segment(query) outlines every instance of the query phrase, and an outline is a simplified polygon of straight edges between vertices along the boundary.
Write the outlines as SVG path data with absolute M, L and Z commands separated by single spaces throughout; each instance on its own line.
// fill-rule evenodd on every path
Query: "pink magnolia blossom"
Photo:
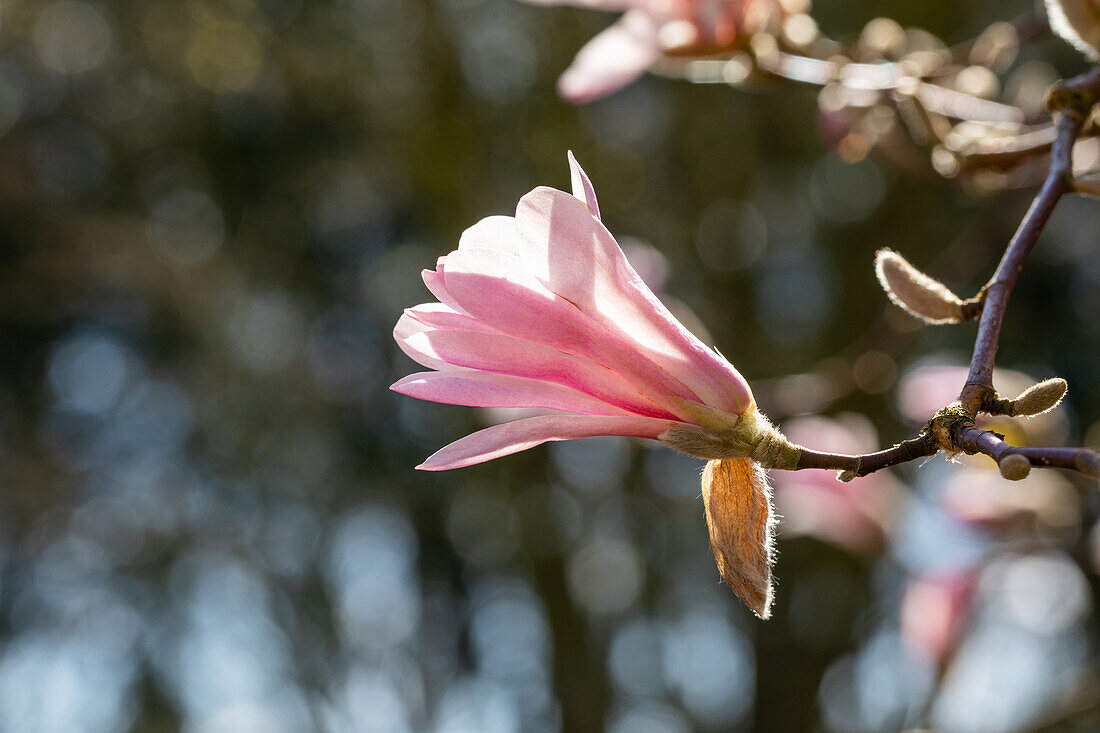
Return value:
M 439 259 L 435 270 L 423 271 L 424 283 L 440 301 L 407 309 L 395 328 L 395 340 L 411 358 L 434 371 L 412 374 L 391 386 L 402 394 L 437 402 L 494 408 L 538 408 L 552 412 L 489 427 L 443 447 L 417 468 L 447 470 L 491 460 L 550 441 L 605 435 L 658 439 L 677 450 L 709 460 L 702 479 L 702 496 L 712 550 L 722 577 L 759 617 L 768 618 L 772 601 L 773 530 L 775 518 L 763 467 L 795 467 L 800 449 L 786 440 L 756 409 L 748 383 L 720 353 L 707 347 L 674 318 L 638 275 L 602 222 L 593 186 L 570 153 L 573 195 L 541 186 L 521 199 L 515 217 L 489 216 L 463 233 L 457 250 Z
M 433 370 L 410 375 L 391 386 L 395 391 L 418 399 L 469 406 L 542 408 L 556 412 L 488 427 L 442 448 L 417 468 L 443 471 L 491 460 L 551 441 L 602 435 L 660 438 L 669 434 L 706 437 L 727 434 L 747 413 L 757 414 L 749 384 L 725 358 L 702 343 L 670 314 L 636 273 L 600 219 L 597 201 L 590 181 L 570 153 L 573 194 L 539 186 L 520 200 L 515 217 L 489 216 L 462 233 L 458 249 L 439 259 L 435 270 L 423 271 L 424 284 L 441 301 L 408 308 L 395 327 L 395 341 L 413 360 Z
M 568 101 L 580 104 L 602 97 L 628 84 L 645 72 L 663 55 L 697 55 L 718 53 L 732 48 L 763 23 L 769 10 L 780 8 L 778 0 L 524 0 L 528 3 L 542 5 L 572 5 L 600 10 L 624 12 L 620 19 L 587 43 L 560 78 L 558 84 L 559 94 Z

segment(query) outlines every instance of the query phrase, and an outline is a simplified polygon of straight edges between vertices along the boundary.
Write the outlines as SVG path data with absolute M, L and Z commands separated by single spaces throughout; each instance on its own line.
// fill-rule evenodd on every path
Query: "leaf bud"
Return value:
M 1053 409 L 1058 405 L 1068 389 L 1068 383 L 1062 378 L 1052 378 L 1034 385 L 1029 388 L 1012 401 L 1012 415 L 1029 417 L 1042 414 Z
M 1001 458 L 998 464 L 1002 476 L 1006 479 L 1015 481 L 1023 479 L 1029 474 L 1031 467 L 1030 461 L 1023 455 L 1017 453 L 1013 453 Z
M 940 282 L 919 271 L 897 252 L 887 249 L 877 251 L 875 262 L 876 273 L 880 283 L 892 301 L 904 310 L 930 324 L 941 324 L 956 323 L 969 319 L 963 310 L 964 302 Z
M 1051 28 L 1056 33 L 1093 61 L 1100 61 L 1100 3 L 1096 0 L 1046 0 L 1045 4 Z

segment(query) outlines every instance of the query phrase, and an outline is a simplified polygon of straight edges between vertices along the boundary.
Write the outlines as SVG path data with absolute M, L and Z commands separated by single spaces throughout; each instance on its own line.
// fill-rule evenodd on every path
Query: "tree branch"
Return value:
M 985 296 L 967 382 L 959 396 L 960 401 L 972 414 L 976 414 L 987 391 L 992 388 L 993 367 L 1006 308 L 1023 266 L 1061 197 L 1072 190 L 1071 176 L 1072 170 L 1071 153 L 1084 119 L 1082 115 L 1064 111 L 1057 113 L 1056 138 L 1052 146 L 1050 170 L 1041 188 L 1005 252 L 993 276 L 984 288 Z
M 949 438 L 956 448 L 968 453 L 981 453 L 994 458 L 1005 478 L 1018 479 L 1026 476 L 1031 466 L 1051 466 L 1071 469 L 1093 477 L 1100 475 L 1100 454 L 1087 449 L 1051 448 L 1020 448 L 1006 443 L 1001 436 L 991 431 L 978 429 L 972 421 L 976 414 L 997 400 L 992 380 L 1000 332 L 1008 302 L 1024 265 L 1059 200 L 1073 191 L 1072 160 L 1073 147 L 1091 110 L 1100 95 L 1100 65 L 1086 73 L 1055 85 L 1048 92 L 1048 104 L 1055 116 L 1055 137 L 1052 144 L 1050 168 L 1041 188 L 1008 246 L 993 276 L 983 289 L 985 297 L 967 380 L 960 392 L 958 402 L 969 418 L 950 426 Z
M 957 431 L 956 442 L 966 453 L 981 453 L 994 459 L 1005 473 L 1006 459 L 1010 456 L 1023 456 L 1030 466 L 1047 467 L 1055 467 L 1073 470 L 1094 478 L 1100 477 L 1100 453 L 1084 448 L 1023 447 L 1014 446 L 1004 441 L 1003 436 L 991 431 L 968 426 Z
M 861 455 L 831 454 L 802 449 L 794 469 L 818 468 L 840 470 L 843 481 L 944 450 L 950 452 L 981 453 L 995 459 L 1006 478 L 1019 479 L 1025 477 L 1032 466 L 1065 468 L 1093 477 L 1100 477 L 1100 453 L 1085 448 L 1019 447 L 1005 442 L 1002 435 L 976 427 L 974 420 L 980 411 L 989 411 L 998 401 L 992 382 L 993 369 L 1006 308 L 1022 269 L 1059 200 L 1073 191 L 1072 160 L 1073 147 L 1092 108 L 1100 97 L 1100 65 L 1086 73 L 1055 85 L 1048 93 L 1048 104 L 1055 117 L 1050 167 L 1043 184 L 1009 244 L 993 276 L 981 291 L 984 298 L 968 376 L 957 401 L 935 413 L 920 435 L 882 451 Z
M 794 470 L 813 468 L 838 470 L 844 472 L 843 481 L 872 473 L 879 470 L 920 458 L 934 455 L 939 448 L 930 434 L 923 433 L 916 437 L 902 442 L 882 451 L 860 455 L 837 454 L 813 451 L 803 447 Z

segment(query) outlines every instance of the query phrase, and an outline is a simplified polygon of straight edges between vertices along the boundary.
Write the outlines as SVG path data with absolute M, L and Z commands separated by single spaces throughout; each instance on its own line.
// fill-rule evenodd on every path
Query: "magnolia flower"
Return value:
M 772 512 L 769 492 L 761 466 L 794 466 L 798 453 L 757 410 L 746 379 L 719 353 L 705 346 L 670 314 L 636 273 L 600 219 L 598 203 L 591 183 L 570 153 L 573 195 L 542 186 L 521 198 L 515 217 L 489 216 L 464 232 L 457 250 L 439 259 L 435 270 L 424 270 L 424 284 L 441 301 L 407 309 L 394 330 L 395 339 L 404 352 L 431 371 L 410 375 L 391 386 L 397 392 L 420 399 L 467 406 L 541 408 L 552 412 L 486 428 L 445 446 L 417 467 L 426 470 L 452 470 L 504 456 L 550 441 L 606 435 L 657 439 L 678 450 L 711 460 L 704 475 L 703 497 L 715 556 L 726 582 L 762 617 L 767 617 L 771 599 Z
M 568 101 L 580 104 L 602 97 L 630 83 L 646 71 L 663 55 L 697 55 L 717 53 L 731 49 L 766 22 L 768 12 L 780 8 L 779 0 L 524 0 L 528 3 L 542 5 L 571 5 L 609 11 L 624 11 L 620 19 L 587 43 L 559 79 L 558 91 Z

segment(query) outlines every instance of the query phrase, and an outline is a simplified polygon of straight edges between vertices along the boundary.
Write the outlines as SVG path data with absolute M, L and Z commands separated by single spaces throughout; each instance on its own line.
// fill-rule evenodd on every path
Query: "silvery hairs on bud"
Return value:
M 892 301 L 911 314 L 930 324 L 942 324 L 957 323 L 966 319 L 963 310 L 963 301 L 941 283 L 918 270 L 899 254 L 889 249 L 881 249 L 876 253 L 875 267 L 878 280 Z
M 1029 417 L 1039 415 L 1054 409 L 1060 402 L 1066 393 L 1068 385 L 1064 379 L 1058 378 L 1052 378 L 1031 386 L 1012 401 L 1012 415 Z
M 1046 8 L 1052 30 L 1093 61 L 1100 61 L 1100 3 L 1096 0 L 1045 0 Z

